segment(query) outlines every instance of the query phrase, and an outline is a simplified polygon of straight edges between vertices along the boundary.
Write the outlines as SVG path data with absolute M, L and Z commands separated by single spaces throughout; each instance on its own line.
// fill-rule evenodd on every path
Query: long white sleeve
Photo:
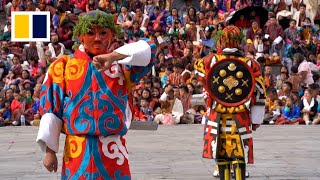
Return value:
M 265 106 L 258 105 L 254 105 L 256 106 L 251 107 L 251 120 L 252 124 L 262 124 L 264 118 L 265 112 Z
M 46 152 L 46 148 L 48 147 L 57 153 L 59 148 L 59 140 L 60 134 L 62 127 L 63 123 L 62 120 L 52 113 L 47 113 L 42 116 L 36 142 L 37 142 L 43 152 Z
M 146 66 L 150 63 L 151 55 L 151 48 L 149 44 L 146 41 L 142 40 L 138 40 L 140 41 L 128 44 L 127 44 L 115 50 L 115 52 L 128 56 L 124 59 L 117 62 L 120 64 L 122 64 L 136 66 Z

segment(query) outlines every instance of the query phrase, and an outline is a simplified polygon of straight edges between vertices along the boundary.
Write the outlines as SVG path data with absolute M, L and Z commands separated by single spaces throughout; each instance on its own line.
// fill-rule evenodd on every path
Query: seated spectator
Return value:
M 145 14 L 143 14 L 143 12 L 141 8 L 138 8 L 134 10 L 135 14 L 133 17 L 133 21 L 137 21 L 138 22 L 138 26 L 140 30 L 141 29 L 143 33 L 146 32 L 146 31 L 148 27 L 149 21 L 149 17 Z
M 194 124 L 194 121 L 196 113 L 194 109 L 192 109 L 191 105 L 191 101 L 192 95 L 189 94 L 189 90 L 187 86 L 183 85 L 182 87 L 181 85 L 179 89 L 180 93 L 180 99 L 182 103 L 183 107 L 183 113 L 184 113 L 180 120 L 180 123 L 183 124 Z
M 27 61 L 31 59 L 39 61 L 37 60 L 45 58 L 44 57 L 44 52 L 42 48 L 42 47 L 37 46 L 36 42 L 31 42 L 30 41 L 29 46 L 25 46 L 25 48 L 23 50 L 22 59 L 21 57 L 22 62 Z
M 150 102 L 149 100 L 145 98 L 141 98 L 140 103 L 139 120 L 142 121 L 152 122 L 154 119 L 153 112 L 152 108 L 149 107 Z
M 93 0 L 89 0 L 86 5 L 86 11 L 87 13 L 96 9 L 97 9 L 97 3 Z
M 200 39 L 198 31 L 196 24 L 196 22 L 192 21 L 190 21 L 190 26 L 186 28 L 186 39 L 192 43 L 195 41 L 198 41 L 196 40 Z
M 320 124 L 320 105 L 318 102 L 317 115 L 313 120 L 312 124 L 315 125 Z
M 0 41 L 10 41 L 11 39 L 11 25 L 9 25 L 7 26 L 8 30 L 9 31 L 4 32 L 0 38 Z
M 275 87 L 276 83 L 276 78 L 274 74 L 273 76 L 271 69 L 272 71 L 271 66 L 267 66 L 266 64 L 264 72 L 265 85 L 266 89 L 273 87 Z
M 169 36 L 174 37 L 178 37 L 180 39 L 185 39 L 186 37 L 186 33 L 182 24 L 180 20 L 178 19 L 177 19 L 169 30 L 168 33 Z
M 177 8 L 172 8 L 171 11 L 171 15 L 168 16 L 166 22 L 167 27 L 170 28 L 173 26 L 176 21 L 176 20 L 180 20 L 180 23 L 183 24 L 184 24 L 183 18 L 178 15 L 178 11 Z
M 59 41 L 58 35 L 54 33 L 52 34 L 51 35 L 51 41 L 48 45 L 48 49 L 51 53 L 52 57 L 51 55 L 52 58 L 56 58 L 56 59 L 61 57 L 61 56 L 65 54 L 65 46 L 61 43 Z
M 145 5 L 144 8 L 144 14 L 148 15 L 150 17 L 152 15 L 153 11 L 154 10 L 156 6 L 153 1 L 154 0 L 147 0 Z
M 0 120 L 3 125 L 8 125 L 12 123 L 11 118 L 11 105 L 10 101 L 4 100 L 3 103 L 4 104 L 1 108 L 0 106 L 1 110 L 0 108 Z
M 304 123 L 303 119 L 300 116 L 300 111 L 299 107 L 294 104 L 294 99 L 292 96 L 288 96 L 286 99 L 286 102 L 283 108 L 282 109 L 282 114 L 280 118 L 278 118 L 275 124 L 279 125 L 288 124 L 297 124 Z
M 293 60 L 293 56 L 297 53 L 304 54 L 304 52 L 300 45 L 299 41 L 295 40 L 295 42 L 294 40 L 291 47 L 289 47 L 288 51 L 288 55 L 287 57 Z
M 306 125 L 311 125 L 314 117 L 317 113 L 318 103 L 315 98 L 312 97 L 312 93 L 311 90 L 307 89 L 304 91 L 304 95 L 299 104 L 299 108 L 301 112 L 302 116 L 303 119 Z
M 238 21 L 236 21 L 235 26 L 236 26 L 242 29 L 249 27 L 250 27 L 250 23 L 248 19 L 246 19 L 244 15 L 240 15 L 240 17 Z
M 276 88 L 279 92 L 281 90 L 282 86 L 282 85 L 286 80 L 287 82 L 288 76 L 287 78 L 287 73 L 282 73 L 280 74 L 280 78 L 281 79 L 277 80 L 276 84 Z
M 33 58 L 32 58 L 28 60 L 29 64 L 29 69 L 30 67 L 29 71 L 32 78 L 35 78 L 38 73 L 40 72 L 41 66 L 41 65 L 38 60 L 36 60 Z
M 126 6 L 122 6 L 121 8 L 121 12 L 118 17 L 117 20 L 117 24 L 121 26 L 126 33 L 127 29 L 131 27 L 132 25 L 132 18 L 130 12 L 129 14 Z
M 184 51 L 185 45 L 183 41 L 176 36 L 172 36 L 174 37 L 171 37 L 171 41 L 168 47 L 169 53 L 168 51 L 168 55 L 172 56 L 174 58 L 179 58 L 183 57 L 184 53 Z
M 173 73 L 170 74 L 167 80 L 167 83 L 175 86 L 184 85 L 185 83 L 185 82 L 182 75 L 181 74 L 184 68 L 183 67 L 180 63 L 176 63 L 178 64 L 174 64 L 173 69 Z
M 266 106 L 266 112 L 263 120 L 265 124 L 274 124 L 277 119 L 280 115 L 281 111 L 281 104 L 280 106 L 281 101 L 278 98 L 277 92 L 276 89 L 272 88 L 269 88 L 267 91 L 267 96 L 266 103 L 265 108 Z
M 20 124 L 20 121 L 21 115 L 25 115 L 23 113 L 25 110 L 25 103 L 23 97 L 21 95 L 19 90 L 17 89 L 13 92 L 14 99 L 11 104 L 11 108 L 12 118 L 13 122 L 11 123 L 15 126 L 16 126 Z
M 294 101 L 293 101 L 296 105 L 298 102 L 298 97 L 293 93 L 292 92 L 292 87 L 293 87 L 292 83 L 288 81 L 284 81 L 282 84 L 280 91 L 279 90 L 278 95 L 279 99 L 283 102 L 281 103 L 284 104 L 286 103 L 286 98 L 290 96 L 294 98 Z
M 250 39 L 253 43 L 254 37 L 255 39 L 255 34 L 259 33 L 263 33 L 262 29 L 260 28 L 257 21 L 254 21 L 251 23 L 251 27 L 247 30 L 246 35 L 246 40 Z
M 73 33 L 73 29 L 75 25 L 72 21 L 68 19 L 64 19 L 61 24 L 58 28 L 56 32 L 56 33 L 58 36 L 59 42 L 63 44 L 66 49 L 72 49 L 74 42 L 72 39 Z
M 162 77 L 161 75 L 161 81 L 163 89 L 168 83 L 169 76 L 173 73 L 173 69 L 169 67 L 166 67 L 165 73 Z
M 149 32 L 154 32 L 158 30 L 165 30 L 166 20 L 166 10 L 161 11 L 159 7 L 157 6 L 153 9 L 153 12 L 150 16 L 149 24 L 148 29 Z
M 149 107 L 153 109 L 154 112 L 157 108 L 161 108 L 161 105 L 159 100 L 160 98 L 161 93 L 159 88 L 157 87 L 153 87 L 152 90 L 152 99 L 149 106 L 151 106 Z
M 21 65 L 20 62 L 20 58 L 17 56 L 16 55 L 13 59 L 13 66 L 11 66 L 10 70 L 14 71 L 16 76 L 19 77 L 21 76 L 23 70 Z
M 132 41 L 135 35 L 136 35 L 140 38 L 144 37 L 144 32 L 140 29 L 139 24 L 139 22 L 137 21 L 133 21 L 132 26 L 129 30 L 128 33 L 128 37 L 127 37 L 130 42 L 131 39 Z
M 172 87 L 169 87 L 166 93 L 167 93 L 166 98 L 164 101 L 160 100 L 161 106 L 161 114 L 156 115 L 155 120 L 155 122 L 160 123 L 165 125 L 169 125 L 178 124 L 180 121 L 180 119 L 183 114 L 183 107 L 182 103 L 179 99 L 175 98 L 174 97 L 174 91 Z
M 4 88 L 5 89 L 9 89 L 10 85 L 12 84 L 16 84 L 17 82 L 15 72 L 13 70 L 9 70 L 9 72 L 7 76 L 3 79 L 5 83 Z

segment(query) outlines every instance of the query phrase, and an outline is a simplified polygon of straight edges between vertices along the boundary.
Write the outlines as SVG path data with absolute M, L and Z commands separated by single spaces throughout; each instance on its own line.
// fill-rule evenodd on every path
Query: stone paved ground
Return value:
M 128 147 L 130 154 L 132 178 L 138 180 L 172 179 L 205 180 L 214 179 L 211 175 L 213 171 L 213 160 L 201 159 L 202 141 L 202 125 L 186 125 L 182 126 L 172 126 L 170 127 L 160 126 L 157 132 L 145 131 L 137 131 L 131 130 L 128 135 Z M 320 179 L 320 141 L 319 132 L 320 126 L 264 126 L 254 133 L 255 164 L 249 166 L 252 180 L 277 179 L 299 179 L 303 180 L 312 179 Z M 12 179 L 43 180 L 59 179 L 59 173 L 47 173 L 42 166 L 42 159 L 43 155 L 35 142 L 37 131 L 36 127 L 6 127 L 0 129 L 0 180 Z M 60 147 L 59 159 L 61 162 L 62 147 Z M 60 138 L 62 145 L 64 136 Z

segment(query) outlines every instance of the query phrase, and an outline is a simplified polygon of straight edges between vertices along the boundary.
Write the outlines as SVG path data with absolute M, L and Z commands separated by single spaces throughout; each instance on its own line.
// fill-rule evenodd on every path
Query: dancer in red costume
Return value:
M 61 179 L 131 179 L 125 137 L 132 118 L 131 91 L 133 84 L 139 82 L 141 77 L 148 73 L 153 65 L 154 52 L 156 48 L 154 44 L 148 40 L 143 40 L 123 46 L 115 50 L 110 49 L 116 36 L 120 32 L 120 28 L 115 25 L 113 16 L 98 10 L 89 12 L 81 18 L 74 29 L 74 35 L 81 43 L 83 48 L 77 49 L 74 54 L 63 56 L 51 64 L 41 89 L 40 106 L 42 117 L 38 134 L 37 141 L 41 148 L 45 152 L 44 165 L 50 172 L 57 171 L 57 159 L 56 154 L 59 148 L 59 136 L 62 131 L 66 135 Z

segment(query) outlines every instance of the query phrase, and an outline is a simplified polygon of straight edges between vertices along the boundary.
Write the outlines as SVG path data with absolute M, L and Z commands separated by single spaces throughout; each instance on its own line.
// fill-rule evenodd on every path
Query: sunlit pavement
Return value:
M 131 167 L 132 179 L 142 180 L 161 179 L 185 179 L 204 180 L 215 179 L 212 175 L 214 168 L 214 164 L 213 160 L 205 159 L 201 159 L 203 127 L 202 125 L 181 125 L 177 126 L 159 126 L 158 131 L 144 131 L 130 130 L 127 136 L 127 140 Z M 248 167 L 252 179 L 319 179 L 320 175 L 320 126 L 263 126 L 253 133 L 254 141 L 254 148 L 255 164 Z M 60 179 L 61 160 L 64 136 L 61 136 L 60 149 L 58 156 L 60 165 L 57 173 L 50 173 L 46 171 L 42 165 L 43 154 L 35 142 L 37 131 L 37 127 L 1 127 L 0 132 L 0 179 L 28 179 L 32 180 L 39 179 Z

